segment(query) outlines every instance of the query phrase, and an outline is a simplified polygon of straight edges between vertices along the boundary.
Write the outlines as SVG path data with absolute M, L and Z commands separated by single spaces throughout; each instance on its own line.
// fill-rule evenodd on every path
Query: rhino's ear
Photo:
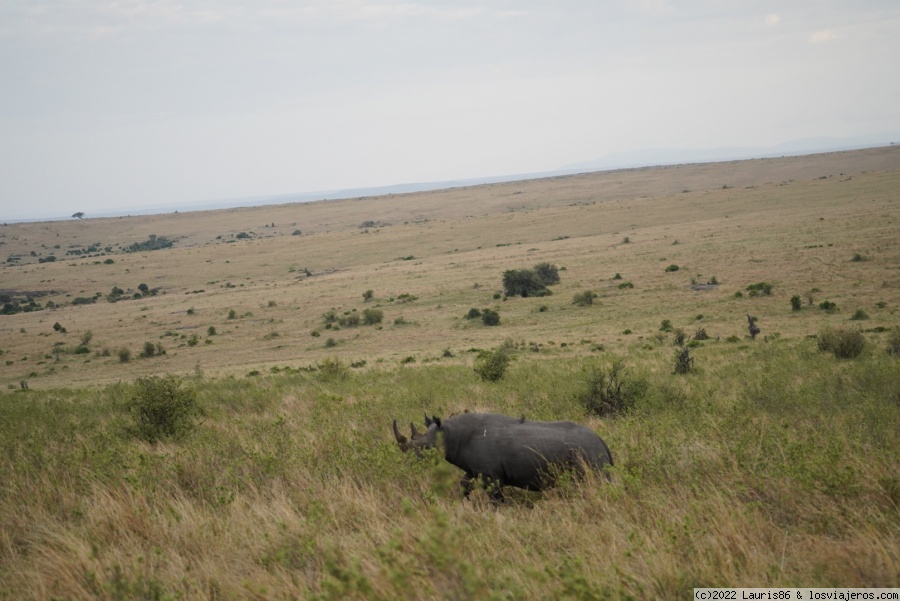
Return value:
M 395 437 L 397 441 L 401 446 L 405 445 L 408 441 L 408 439 L 400 433 L 398 429 L 396 420 L 393 420 L 393 430 Z
M 410 422 L 411 434 L 411 436 L 413 439 L 421 437 L 415 426 L 413 422 Z
M 437 427 L 437 428 L 441 428 L 441 420 L 439 417 L 435 416 L 433 416 L 432 421 Z
M 426 412 L 424 415 L 424 416 L 426 428 L 431 426 L 432 424 L 433 423 L 431 417 L 430 419 Z

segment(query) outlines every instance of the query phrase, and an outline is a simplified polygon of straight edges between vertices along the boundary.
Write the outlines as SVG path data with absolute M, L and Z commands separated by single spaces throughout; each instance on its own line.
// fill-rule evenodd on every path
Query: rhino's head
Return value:
M 409 438 L 400 433 L 397 425 L 397 421 L 393 419 L 393 431 L 398 444 L 404 452 L 412 450 L 417 453 L 424 449 L 434 448 L 437 443 L 438 435 L 441 425 L 441 419 L 436 417 L 429 418 L 426 414 L 425 421 L 427 428 L 424 433 L 419 433 L 413 423 L 410 423 L 411 435 Z

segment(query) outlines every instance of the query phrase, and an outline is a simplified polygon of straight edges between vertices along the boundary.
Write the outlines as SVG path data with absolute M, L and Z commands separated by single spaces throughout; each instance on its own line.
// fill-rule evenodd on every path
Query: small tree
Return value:
M 546 262 L 535 264 L 534 271 L 538 278 L 546 287 L 560 282 L 560 278 L 557 266 Z
M 790 300 L 791 306 L 793 311 L 800 311 L 802 307 L 802 301 L 800 295 L 793 295 Z
M 363 293 L 363 298 L 365 303 L 366 302 L 370 301 L 373 297 L 374 292 L 370 288 Z
M 85 215 L 85 213 L 80 211 L 75 213 L 72 216 L 72 218 L 83 219 Z

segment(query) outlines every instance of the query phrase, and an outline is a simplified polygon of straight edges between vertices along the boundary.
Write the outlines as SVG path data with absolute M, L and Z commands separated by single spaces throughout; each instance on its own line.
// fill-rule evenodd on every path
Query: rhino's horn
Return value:
M 418 438 L 420 435 L 415 426 L 413 422 L 410 422 L 411 434 L 412 438 Z
M 393 420 L 393 431 L 396 439 L 398 443 L 402 445 L 408 442 L 408 439 L 400 433 L 398 429 L 396 420 Z

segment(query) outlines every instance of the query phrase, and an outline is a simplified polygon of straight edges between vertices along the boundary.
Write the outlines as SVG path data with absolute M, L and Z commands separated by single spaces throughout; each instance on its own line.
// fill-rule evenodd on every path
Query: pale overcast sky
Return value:
M 900 3 L 895 0 L 591 0 L 529 1 L 257 0 L 251 3 L 223 0 L 0 0 L 0 220 L 55 216 L 220 199 L 545 171 L 612 153 L 645 148 L 706 148 L 726 146 L 766 146 L 810 136 L 853 136 L 900 130 Z

